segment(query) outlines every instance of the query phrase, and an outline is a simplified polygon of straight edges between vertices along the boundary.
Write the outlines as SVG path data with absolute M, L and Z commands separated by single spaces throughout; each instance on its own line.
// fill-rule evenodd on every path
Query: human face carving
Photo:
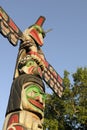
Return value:
M 22 93 L 23 97 L 22 95 L 22 101 L 23 105 L 22 103 L 23 108 L 29 110 L 33 112 L 33 111 L 42 115 L 43 117 L 43 112 L 45 105 L 46 94 L 45 94 L 43 90 L 38 84 L 32 83 L 30 84 L 25 87 L 24 88 Z

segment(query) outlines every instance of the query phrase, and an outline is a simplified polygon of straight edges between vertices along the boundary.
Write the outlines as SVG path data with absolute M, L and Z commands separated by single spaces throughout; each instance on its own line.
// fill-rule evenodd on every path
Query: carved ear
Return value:
M 46 18 L 44 16 L 40 16 L 36 22 L 35 24 L 41 27 L 42 27 L 43 24 Z
M 0 32 L 3 36 L 7 38 L 13 46 L 16 46 L 19 39 L 22 39 L 23 35 L 23 33 L 21 31 L 13 21 L 7 14 L 3 9 L 4 8 L 0 7 Z

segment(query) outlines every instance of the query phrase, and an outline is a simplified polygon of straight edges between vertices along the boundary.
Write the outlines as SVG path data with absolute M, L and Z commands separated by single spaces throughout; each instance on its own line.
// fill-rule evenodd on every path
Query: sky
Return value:
M 44 40 L 44 44 L 42 47 L 42 49 L 48 62 L 51 64 L 60 75 L 62 78 L 65 70 L 69 71 L 69 72 L 71 76 L 70 78 L 72 82 L 72 74 L 80 67 L 87 67 L 87 15 L 87 0 L 21 0 L 13 0 L 15 1 L 9 0 L 0 0 L 0 6 L 2 6 L 7 13 L 13 20 L 19 28 L 23 31 L 28 27 L 33 24 L 35 23 L 39 16 L 41 16 L 41 15 L 46 17 L 46 20 L 43 26 L 44 30 L 52 29 L 52 31 L 48 33 L 47 34 Z M 13 80 L 14 70 L 19 47 L 20 41 L 18 42 L 18 46 L 14 47 L 10 44 L 6 38 L 4 38 L 0 33 L 0 130 L 1 130 L 4 122 L 6 109 L 10 92 L 11 85 Z M 50 89 L 46 90 L 50 93 L 51 91 Z

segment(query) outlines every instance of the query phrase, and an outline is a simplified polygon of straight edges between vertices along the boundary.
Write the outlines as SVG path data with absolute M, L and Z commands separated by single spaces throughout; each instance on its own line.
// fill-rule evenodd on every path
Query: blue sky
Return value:
M 23 32 L 26 28 L 34 23 L 40 15 L 46 16 L 46 20 L 43 27 L 45 31 L 46 30 L 50 28 L 54 29 L 52 31 L 48 33 L 44 40 L 44 45 L 42 48 L 46 58 L 50 64 L 54 67 L 59 74 L 60 74 L 62 78 L 63 76 L 64 69 L 65 70 L 69 71 L 71 75 L 75 72 L 78 67 L 87 67 L 87 15 L 87 0 L 35 0 L 24 0 L 20 1 L 16 0 L 15 1 L 9 0 L 0 0 L 0 4 L 13 20 Z M 11 85 L 13 77 L 16 60 L 17 55 L 19 46 L 15 47 L 14 47 L 9 43 L 7 39 L 0 35 L 0 76 L 0 107 L 1 105 L 0 112 L 0 129 L 2 129 L 2 126 L 4 122 L 5 117 L 5 113 L 8 101 Z M 20 40 L 19 43 L 20 45 Z

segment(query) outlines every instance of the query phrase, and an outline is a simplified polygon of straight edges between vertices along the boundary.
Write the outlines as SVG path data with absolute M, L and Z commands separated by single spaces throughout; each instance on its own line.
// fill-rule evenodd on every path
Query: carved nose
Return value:
M 43 103 L 42 96 L 41 95 L 36 97 L 36 101 L 41 102 L 39 103 Z

